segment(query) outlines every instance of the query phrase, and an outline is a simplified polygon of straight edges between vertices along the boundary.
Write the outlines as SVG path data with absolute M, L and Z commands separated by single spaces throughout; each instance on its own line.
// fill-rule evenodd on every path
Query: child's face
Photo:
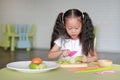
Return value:
M 76 17 L 74 17 L 66 19 L 65 26 L 65 27 L 67 31 L 67 32 L 71 38 L 75 40 L 76 39 L 78 39 L 78 35 L 79 35 L 81 31 L 82 25 L 81 19 Z

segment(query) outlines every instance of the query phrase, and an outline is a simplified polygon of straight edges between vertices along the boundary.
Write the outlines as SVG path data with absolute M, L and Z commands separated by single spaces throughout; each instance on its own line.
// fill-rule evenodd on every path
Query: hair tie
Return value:
M 83 11 L 82 16 L 84 19 L 84 13 Z

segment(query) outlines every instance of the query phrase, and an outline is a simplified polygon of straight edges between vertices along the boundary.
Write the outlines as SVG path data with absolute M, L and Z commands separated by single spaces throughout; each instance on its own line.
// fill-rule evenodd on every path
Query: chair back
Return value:
M 21 34 L 21 28 L 19 24 L 15 24 L 15 33 L 19 34 L 20 32 Z
M 31 28 L 29 24 L 27 24 L 22 28 L 24 28 L 23 32 L 25 33 L 29 33 Z
M 31 27 L 29 34 L 30 35 L 33 37 L 35 34 L 36 29 L 36 25 L 34 24 L 32 24 Z
M 9 37 L 10 33 L 10 27 L 11 27 L 9 23 L 9 27 L 7 23 L 7 25 L 5 24 L 1 24 L 1 38 L 2 38 L 0 42 L 0 46 L 4 48 L 6 50 L 9 46 L 10 48 L 10 41 Z
M 31 46 L 31 44 L 28 38 L 28 34 L 24 33 L 19 33 L 19 39 L 18 44 L 18 48 L 30 48 Z
M 94 28 L 95 39 L 94 37 L 94 46 L 96 49 L 97 43 L 97 34 L 98 30 L 96 26 Z
M 1 24 L 1 30 L 2 34 L 6 32 L 6 24 Z
M 21 27 L 17 26 L 16 32 L 19 34 L 19 39 L 17 47 L 20 48 L 30 48 L 31 46 L 30 40 L 29 39 L 28 34 L 30 31 L 30 26 L 26 25 L 27 26 Z M 19 29 L 19 30 L 18 31 L 18 29 Z

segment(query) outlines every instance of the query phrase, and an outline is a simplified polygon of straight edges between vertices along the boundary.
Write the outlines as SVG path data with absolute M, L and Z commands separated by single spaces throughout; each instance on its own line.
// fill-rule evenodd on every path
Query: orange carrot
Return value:
M 93 65 L 95 66 L 83 67 L 71 68 L 70 67 L 69 71 L 73 71 L 82 70 L 95 69 L 100 67 L 97 65 Z

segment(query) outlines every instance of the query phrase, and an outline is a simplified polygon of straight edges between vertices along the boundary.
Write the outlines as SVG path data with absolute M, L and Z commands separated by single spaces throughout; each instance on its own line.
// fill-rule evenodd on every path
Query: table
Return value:
M 78 73 L 68 71 L 68 68 L 60 68 L 46 72 L 40 73 L 25 73 L 12 70 L 8 69 L 9 68 L 4 68 L 0 70 L 0 80 L 119 80 L 120 78 L 120 65 L 114 64 L 113 65 L 113 70 L 117 71 L 116 72 L 112 74 L 108 74 L 100 75 L 94 73 L 96 72 L 82 73 L 84 72 Z

